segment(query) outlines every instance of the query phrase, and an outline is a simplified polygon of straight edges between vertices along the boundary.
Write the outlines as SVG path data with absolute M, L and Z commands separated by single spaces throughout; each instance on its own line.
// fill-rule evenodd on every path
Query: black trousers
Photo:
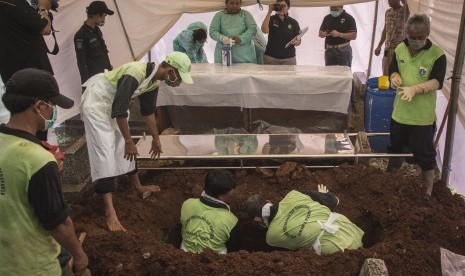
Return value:
M 111 193 L 115 192 L 116 188 L 116 181 L 115 181 L 117 176 L 113 176 L 115 177 L 110 177 L 98 179 L 96 182 L 95 187 L 95 192 L 98 193 Z M 138 170 L 137 167 L 137 162 L 136 164 L 136 168 L 132 171 L 127 173 L 126 175 L 130 176 L 136 174 Z
M 413 161 L 420 166 L 423 171 L 431 170 L 436 167 L 436 151 L 434 148 L 434 134 L 436 130 L 436 123 L 427 126 L 407 125 L 399 123 L 392 119 L 390 126 L 390 138 L 391 144 L 387 150 L 391 153 L 413 153 Z

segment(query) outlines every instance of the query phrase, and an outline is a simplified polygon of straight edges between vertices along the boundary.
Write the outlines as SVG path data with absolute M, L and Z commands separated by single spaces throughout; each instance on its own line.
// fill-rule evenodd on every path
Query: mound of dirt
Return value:
M 85 231 L 89 234 L 83 246 L 88 255 L 93 275 L 260 275 L 358 275 L 365 258 L 379 258 L 384 260 L 390 275 L 441 275 L 440 251 L 441 247 L 465 256 L 465 204 L 461 196 L 453 195 L 441 181 L 435 184 L 432 198 L 428 197 L 418 178 L 389 174 L 367 165 L 345 166 L 328 170 L 310 171 L 297 164 L 285 164 L 277 173 L 266 170 L 236 171 L 238 186 L 229 202 L 232 210 L 238 217 L 242 241 L 242 251 L 219 255 L 209 250 L 201 254 L 186 253 L 172 245 L 180 236 L 175 230 L 179 222 L 181 204 L 187 199 L 199 196 L 203 189 L 204 170 L 149 172 L 142 176 L 143 184 L 159 184 L 162 191 L 154 197 L 142 200 L 126 182 L 115 195 L 115 205 L 121 221 L 128 233 L 110 233 L 106 228 L 102 199 L 98 196 L 87 195 L 85 199 L 73 203 L 73 218 L 78 232 Z M 365 231 L 364 248 L 326 256 L 319 256 L 307 250 L 292 252 L 269 247 L 265 242 L 265 230 L 248 218 L 244 210 L 244 201 L 252 194 L 261 194 L 276 204 L 289 190 L 316 190 L 319 183 L 326 184 L 330 191 L 339 197 L 340 204 L 335 211 L 343 214 Z

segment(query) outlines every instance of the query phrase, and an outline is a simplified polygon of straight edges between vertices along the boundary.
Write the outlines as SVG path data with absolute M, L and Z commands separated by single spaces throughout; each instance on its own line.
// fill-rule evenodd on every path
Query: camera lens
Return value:
M 273 7 L 274 11 L 281 11 L 282 10 L 282 6 L 279 4 L 274 4 Z

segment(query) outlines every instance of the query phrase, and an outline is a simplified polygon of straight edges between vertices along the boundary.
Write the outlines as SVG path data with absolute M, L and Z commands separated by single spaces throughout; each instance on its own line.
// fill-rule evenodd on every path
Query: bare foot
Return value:
M 126 232 L 126 230 L 121 224 L 119 221 L 118 217 L 116 216 L 116 212 L 106 212 L 107 220 L 107 225 L 110 231 L 114 232 L 118 231 L 122 231 Z

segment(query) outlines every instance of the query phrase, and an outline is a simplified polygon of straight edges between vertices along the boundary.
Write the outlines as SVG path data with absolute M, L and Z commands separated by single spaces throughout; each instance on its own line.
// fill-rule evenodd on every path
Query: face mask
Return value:
M 205 42 L 202 42 L 196 41 L 196 44 L 200 46 L 203 46 Z
M 339 11 L 330 11 L 331 16 L 336 17 L 337 17 L 342 13 Z
M 167 85 L 172 87 L 176 87 L 180 85 L 182 81 L 179 79 L 178 78 L 176 74 L 175 73 L 175 77 L 173 81 L 170 77 L 170 75 L 168 72 L 168 77 L 165 81 Z
M 424 47 L 426 43 L 426 39 L 424 40 L 416 40 L 408 38 L 408 42 L 409 46 L 412 50 L 419 50 Z
M 57 119 L 57 110 L 56 106 L 52 106 L 45 102 L 42 102 L 49 106 L 53 108 L 53 115 L 51 119 L 45 119 L 45 117 L 41 116 L 43 115 L 39 113 L 40 116 L 45 120 L 44 125 L 45 123 L 45 129 L 43 130 L 47 130 L 51 128 L 54 124 Z

